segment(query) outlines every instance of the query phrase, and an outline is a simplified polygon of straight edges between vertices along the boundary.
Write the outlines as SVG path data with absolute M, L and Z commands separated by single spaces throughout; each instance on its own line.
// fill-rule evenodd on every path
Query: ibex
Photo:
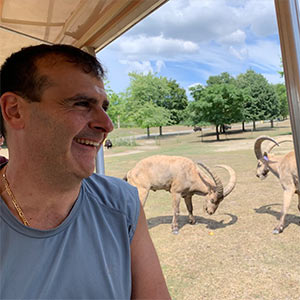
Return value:
M 130 170 L 124 178 L 131 184 L 137 187 L 140 199 L 144 206 L 150 190 L 164 190 L 168 191 L 172 194 L 173 202 L 173 209 L 172 232 L 178 234 L 178 220 L 180 200 L 183 196 L 189 215 L 189 224 L 195 224 L 195 218 L 193 214 L 192 196 L 195 194 L 199 195 L 206 196 L 206 201 L 204 205 L 204 210 L 210 215 L 214 213 L 223 199 L 231 193 L 234 188 L 236 181 L 235 171 L 231 167 L 224 165 L 219 165 L 227 170 L 230 175 L 229 181 L 225 188 L 218 176 L 211 171 L 207 166 L 200 162 L 195 163 L 190 159 L 184 157 L 178 156 L 155 155 L 144 159 L 138 162 L 134 168 Z M 197 164 L 203 168 L 210 176 L 198 167 Z
M 256 157 L 258 161 L 256 172 L 256 176 L 261 179 L 265 179 L 270 171 L 278 178 L 283 189 L 283 204 L 281 212 L 280 219 L 278 225 L 274 228 L 273 233 L 278 234 L 283 231 L 284 227 L 285 218 L 291 202 L 293 196 L 296 192 L 298 195 L 298 208 L 300 212 L 300 196 L 298 188 L 298 178 L 296 162 L 294 150 L 282 156 L 274 155 L 270 154 L 270 152 L 276 145 L 279 146 L 279 144 L 290 140 L 285 140 L 278 142 L 271 138 L 267 136 L 262 136 L 257 138 L 254 145 L 254 149 Z M 262 143 L 267 140 L 273 142 L 263 154 L 261 148 Z

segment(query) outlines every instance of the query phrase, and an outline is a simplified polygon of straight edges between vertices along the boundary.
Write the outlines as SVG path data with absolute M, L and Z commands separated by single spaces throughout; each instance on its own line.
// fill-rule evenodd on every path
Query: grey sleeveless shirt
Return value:
M 0 197 L 0 299 L 130 299 L 131 293 L 131 273 L 130 244 L 135 231 L 140 210 L 140 206 L 136 188 L 117 178 L 93 174 L 89 179 L 83 180 L 79 196 L 70 213 L 63 223 L 53 230 L 40 230 L 29 228 L 20 223 L 11 213 L 2 199 Z

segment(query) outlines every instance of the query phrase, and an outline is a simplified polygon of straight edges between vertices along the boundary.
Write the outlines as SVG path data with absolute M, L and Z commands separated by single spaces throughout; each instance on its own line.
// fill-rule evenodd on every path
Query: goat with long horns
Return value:
M 295 193 L 298 195 L 298 208 L 300 212 L 300 192 L 298 189 L 298 178 L 296 162 L 295 155 L 294 151 L 291 151 L 285 155 L 281 156 L 270 154 L 271 150 L 276 146 L 284 142 L 292 142 L 292 140 L 285 140 L 277 141 L 270 137 L 266 136 L 261 136 L 256 139 L 254 146 L 254 151 L 258 162 L 256 170 L 256 176 L 262 180 L 267 177 L 269 172 L 273 173 L 279 180 L 284 192 L 283 193 L 283 204 L 281 212 L 280 219 L 278 225 L 274 228 L 273 233 L 278 234 L 282 232 L 284 228 L 285 219 L 286 215 L 291 203 L 292 197 Z M 272 142 L 263 154 L 261 147 L 262 143 L 267 140 Z

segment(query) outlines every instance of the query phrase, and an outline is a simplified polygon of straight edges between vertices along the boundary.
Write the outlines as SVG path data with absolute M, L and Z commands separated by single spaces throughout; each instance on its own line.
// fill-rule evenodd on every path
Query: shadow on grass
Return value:
M 219 142 L 217 143 L 224 142 L 230 140 L 230 141 L 241 140 L 245 140 L 250 138 L 248 137 L 234 137 L 234 136 L 239 134 L 239 135 L 248 133 L 252 133 L 267 132 L 272 132 L 276 131 L 281 128 L 285 128 L 285 126 L 278 126 L 273 128 L 269 127 L 262 127 L 256 128 L 256 130 L 255 131 L 247 129 L 244 131 L 241 129 L 231 129 L 227 131 L 225 132 L 227 133 L 221 133 L 219 134 L 220 138 L 220 140 L 216 140 L 216 133 L 212 131 L 213 132 L 204 133 L 197 136 L 200 140 L 201 142 L 206 143 L 212 143 Z M 215 139 L 204 140 L 206 139 L 204 138 L 209 138 L 210 137 L 215 137 Z M 283 133 L 281 135 L 291 134 L 290 130 L 289 132 Z M 195 141 L 191 143 L 196 143 L 200 141 Z
M 193 132 L 191 131 L 182 131 L 184 132 L 179 131 L 177 132 L 168 132 L 161 134 L 163 135 L 153 134 L 149 136 L 149 137 L 145 135 L 140 135 L 142 136 L 134 137 L 138 140 L 163 140 L 173 138 L 174 136 L 178 136 L 189 135 Z
M 274 204 L 270 204 L 262 206 L 259 208 L 255 208 L 254 211 L 259 214 L 269 214 L 273 216 L 278 220 L 280 219 L 281 212 L 280 211 L 276 211 L 272 209 L 272 206 L 282 206 L 281 204 L 277 203 L 272 203 Z M 285 220 L 284 228 L 288 227 L 290 224 L 294 224 L 300 226 L 300 217 L 295 215 L 289 214 L 287 214 Z
M 223 135 L 220 140 L 208 140 L 202 139 L 202 138 L 200 135 L 199 138 L 201 138 L 201 140 L 197 141 L 192 141 L 188 143 L 200 143 L 198 142 L 205 143 L 217 143 L 228 142 L 229 140 L 231 141 L 246 140 L 250 138 L 245 137 L 228 137 L 227 135 L 227 138 L 223 138 Z
M 239 134 L 243 134 L 251 132 L 255 133 L 256 132 L 258 133 L 262 131 L 276 131 L 281 128 L 285 128 L 288 126 L 277 126 L 272 128 L 270 127 L 257 127 L 255 131 L 251 130 L 252 129 L 247 129 L 243 131 L 242 129 L 230 129 L 225 132 L 227 133 L 220 133 L 220 140 L 205 140 L 205 138 L 210 137 L 216 137 L 216 132 L 214 131 L 206 132 L 208 133 L 203 132 L 199 135 L 197 137 L 201 139 L 201 142 L 211 143 L 215 142 L 219 142 L 231 140 L 238 140 L 249 139 L 246 137 L 240 138 L 235 138 L 232 136 Z M 193 133 L 192 128 L 191 130 L 187 130 L 174 132 L 164 132 L 160 135 L 156 133 L 152 133 L 149 137 L 145 135 L 135 136 L 135 139 L 140 140 L 165 140 L 175 137 L 173 136 L 178 136 L 189 135 Z
M 202 224 L 206 224 L 206 228 L 211 229 L 213 230 L 227 227 L 236 223 L 238 219 L 238 217 L 234 215 L 225 213 L 227 214 L 223 214 L 231 217 L 230 221 L 224 224 L 224 220 L 219 221 L 219 222 L 212 219 L 208 219 L 203 217 L 197 216 L 195 216 L 196 224 L 194 225 Z M 147 219 L 148 228 L 150 229 L 159 225 L 164 224 L 170 224 L 171 226 L 173 216 L 159 216 L 157 217 Z M 179 231 L 184 225 L 189 224 L 188 220 L 188 216 L 180 216 L 182 215 L 178 216 L 178 227 Z

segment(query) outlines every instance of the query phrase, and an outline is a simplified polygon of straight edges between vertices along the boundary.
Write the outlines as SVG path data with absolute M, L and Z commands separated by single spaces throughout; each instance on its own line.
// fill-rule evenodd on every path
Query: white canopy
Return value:
M 40 42 L 70 44 L 79 48 L 88 47 L 92 47 L 97 52 L 107 45 L 145 17 L 169 0 L 0 0 L 0 66 L 5 58 L 22 47 L 42 43 Z

